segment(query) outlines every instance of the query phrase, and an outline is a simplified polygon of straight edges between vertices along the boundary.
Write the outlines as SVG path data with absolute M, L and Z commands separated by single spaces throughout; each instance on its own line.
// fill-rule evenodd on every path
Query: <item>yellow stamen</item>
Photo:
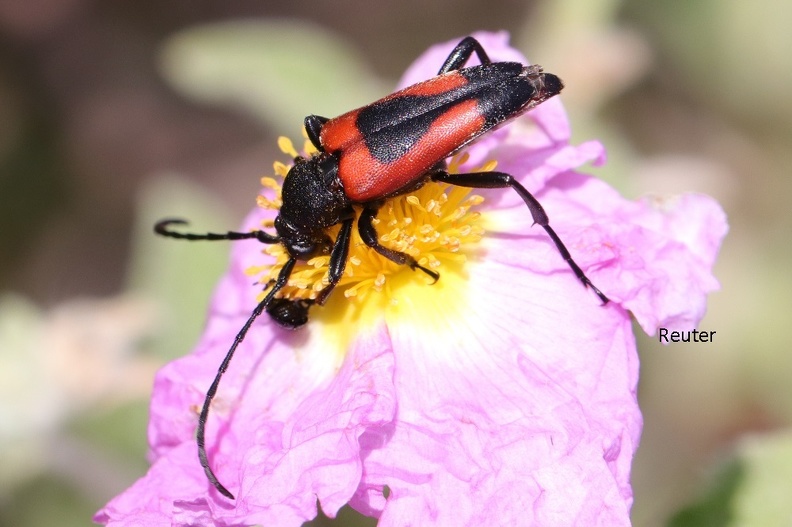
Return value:
M 465 247 L 478 242 L 484 233 L 479 213 L 469 210 L 484 201 L 481 196 L 470 194 L 470 189 L 430 182 L 410 194 L 388 199 L 372 223 L 378 228 L 381 243 L 387 247 L 409 254 L 423 266 L 441 273 L 452 271 L 446 265 L 457 266 L 466 260 Z M 335 290 L 333 297 L 342 296 L 350 302 L 361 302 L 372 294 L 389 295 L 389 279 L 404 272 L 412 279 L 429 285 L 433 279 L 419 270 L 414 271 L 384 258 L 364 244 L 357 231 L 353 229 L 350 252 L 345 272 Z M 286 286 L 280 291 L 279 296 L 294 299 L 314 299 L 328 283 L 327 272 L 329 256 L 320 256 L 305 262 L 298 262 Z M 282 205 L 280 181 L 291 167 L 277 161 L 274 165 L 275 178 L 265 176 L 261 181 L 268 193 L 257 200 L 258 205 L 266 209 L 277 210 Z M 252 267 L 246 271 L 252 275 L 259 275 L 259 284 L 267 284 L 274 280 L 289 257 L 281 244 L 268 245 L 264 251 L 275 258 L 275 264 Z M 290 139 L 281 136 L 278 140 L 279 149 L 292 158 L 299 156 Z M 449 172 L 456 173 L 468 158 L 467 153 L 452 157 L 448 164 Z M 310 141 L 305 140 L 306 156 L 316 151 Z M 335 239 L 340 227 L 336 226 L 327 230 L 331 239 Z M 474 171 L 493 170 L 495 163 L 489 162 Z M 391 297 L 382 299 L 394 305 L 397 301 Z M 271 228 L 271 219 L 265 226 Z
M 292 140 L 284 136 L 280 136 L 278 139 L 278 146 L 281 151 L 285 154 L 289 155 L 293 159 L 299 156 L 293 145 Z

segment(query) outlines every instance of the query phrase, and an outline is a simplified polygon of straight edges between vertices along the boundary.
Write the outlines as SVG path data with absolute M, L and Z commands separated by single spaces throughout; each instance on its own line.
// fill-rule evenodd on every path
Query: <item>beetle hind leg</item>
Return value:
M 361 238 L 366 245 L 371 248 L 384 257 L 400 265 L 407 265 L 413 270 L 418 269 L 425 273 L 432 278 L 434 283 L 439 279 L 440 275 L 436 272 L 429 269 L 421 265 L 411 256 L 405 253 L 385 247 L 379 243 L 379 238 L 373 223 L 373 221 L 380 206 L 376 205 L 368 204 L 363 210 L 358 221 L 358 228 Z
M 590 288 L 599 297 L 603 304 L 607 304 L 609 300 L 591 281 L 573 259 L 569 251 L 549 223 L 549 218 L 537 199 L 511 175 L 500 172 L 484 172 L 457 174 L 450 174 L 444 171 L 438 171 L 430 175 L 432 180 L 469 188 L 503 188 L 510 187 L 518 193 L 528 207 L 535 223 L 542 226 L 554 243 L 559 253 L 585 287 Z

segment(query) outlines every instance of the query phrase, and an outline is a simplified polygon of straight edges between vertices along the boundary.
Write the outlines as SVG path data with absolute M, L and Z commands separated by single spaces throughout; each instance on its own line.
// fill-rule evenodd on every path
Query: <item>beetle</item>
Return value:
M 523 199 L 535 223 L 541 225 L 577 278 L 606 304 L 610 300 L 588 279 L 550 225 L 547 215 L 538 200 L 511 175 L 496 171 L 453 174 L 446 171 L 446 159 L 481 136 L 560 93 L 564 83 L 555 75 L 544 72 L 540 66 L 509 62 L 492 62 L 478 40 L 468 35 L 453 50 L 439 70 L 438 75 L 332 119 L 311 115 L 303 121 L 307 135 L 317 152 L 309 158 L 297 157 L 282 184 L 282 205 L 274 221 L 275 235 L 262 231 L 192 234 L 170 229 L 171 225 L 186 224 L 184 220 L 166 219 L 156 224 L 155 233 L 173 238 L 191 240 L 231 240 L 254 239 L 265 244 L 282 244 L 288 255 L 288 259 L 235 338 L 207 392 L 199 418 L 197 440 L 200 462 L 210 483 L 223 495 L 233 500 L 234 496 L 220 483 L 209 464 L 205 447 L 205 427 L 211 402 L 234 353 L 254 321 L 265 310 L 275 322 L 292 330 L 306 324 L 310 307 L 323 304 L 344 275 L 357 209 L 362 209 L 356 226 L 365 245 L 391 261 L 424 272 L 437 282 L 440 274 L 419 264 L 412 256 L 381 245 L 374 223 L 377 212 L 387 199 L 413 191 L 431 181 L 472 188 L 511 188 Z M 276 298 L 278 293 L 286 284 L 297 261 L 329 254 L 328 283 L 313 300 Z M 328 236 L 327 229 L 341 224 L 335 241 Z M 464 66 L 475 52 L 481 65 Z

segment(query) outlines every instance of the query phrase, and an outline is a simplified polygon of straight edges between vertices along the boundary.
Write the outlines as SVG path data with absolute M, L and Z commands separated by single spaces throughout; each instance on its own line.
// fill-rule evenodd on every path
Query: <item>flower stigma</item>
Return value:
M 483 238 L 484 230 L 480 212 L 473 210 L 485 200 L 467 188 L 432 182 L 428 182 L 415 191 L 386 200 L 373 222 L 383 246 L 411 255 L 420 265 L 442 274 L 436 285 L 426 273 L 392 262 L 364 244 L 356 228 L 352 230 L 352 238 L 345 272 L 327 303 L 330 310 L 339 305 L 338 297 L 345 299 L 345 310 L 356 312 L 356 319 L 365 311 L 364 307 L 373 301 L 385 308 L 397 306 L 405 291 L 399 291 L 406 282 L 436 292 L 449 282 L 451 273 L 460 275 L 473 246 Z M 285 287 L 279 293 L 277 297 L 291 299 L 314 299 L 328 283 L 329 254 L 315 257 L 307 261 L 298 261 Z M 259 207 L 277 212 L 281 205 L 281 182 L 292 166 L 279 162 L 274 162 L 275 177 L 264 176 L 261 181 L 267 192 L 258 196 L 257 203 Z M 247 268 L 247 274 L 259 277 L 258 284 L 272 284 L 289 257 L 285 248 L 279 244 L 266 246 L 262 251 L 275 258 L 275 263 Z M 293 159 L 299 156 L 291 140 L 281 136 L 278 141 L 279 150 Z M 462 153 L 452 157 L 447 165 L 449 173 L 459 173 L 459 167 L 467 161 L 469 155 Z M 311 142 L 305 139 L 304 154 L 309 156 L 317 152 Z M 340 224 L 328 229 L 328 235 L 334 240 L 340 229 Z M 476 171 L 492 171 L 496 162 L 490 161 Z M 274 224 L 271 218 L 262 222 L 262 227 L 271 230 Z M 259 294 L 259 302 L 266 294 L 266 288 Z M 312 310 L 311 317 L 319 316 L 318 310 Z M 356 208 L 356 220 L 362 209 Z

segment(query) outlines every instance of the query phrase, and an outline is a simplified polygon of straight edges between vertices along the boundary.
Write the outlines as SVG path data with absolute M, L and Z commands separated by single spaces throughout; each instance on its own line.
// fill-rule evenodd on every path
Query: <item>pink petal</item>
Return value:
M 548 209 L 559 210 L 551 219 L 563 229 L 575 230 L 574 225 L 578 225 L 578 235 L 569 235 L 571 244 L 591 249 L 583 258 L 600 262 L 589 276 L 603 287 L 607 284 L 609 296 L 631 311 L 646 332 L 652 334 L 660 327 L 688 331 L 696 327 L 706 311 L 706 296 L 720 287 L 712 274 L 712 265 L 728 228 L 723 210 L 713 199 L 703 195 L 690 194 L 657 203 L 647 199 L 636 202 L 626 201 L 603 182 L 586 176 L 569 173 L 555 179 L 541 198 Z
M 134 518 L 150 517 L 154 525 L 166 521 L 171 512 L 184 518 L 208 516 L 232 524 L 298 525 L 315 516 L 317 498 L 327 514 L 332 515 L 352 497 L 361 477 L 360 442 L 367 444 L 388 434 L 395 411 L 392 355 L 384 328 L 358 340 L 338 369 L 332 367 L 329 375 L 317 375 L 317 371 L 297 365 L 293 348 L 269 337 L 269 344 L 260 345 L 272 326 L 253 327 L 223 383 L 207 429 L 208 452 L 218 477 L 238 496 L 233 503 L 211 490 L 197 459 L 193 434 L 196 416 L 193 409 L 203 401 L 203 391 L 190 386 L 188 371 L 204 379 L 197 384 L 207 387 L 219 359 L 194 354 L 173 363 L 158 376 L 158 395 L 152 406 L 152 430 L 168 429 L 169 419 L 175 414 L 192 416 L 193 422 L 175 446 L 154 445 L 159 456 L 147 476 L 97 514 L 97 520 L 114 525 L 134 525 Z M 228 335 L 206 355 L 221 354 L 234 335 Z M 301 359 L 323 361 L 309 352 Z M 178 393 L 179 381 L 187 393 Z M 160 390 L 166 390 L 172 397 L 165 397 Z M 234 332 L 240 326 L 231 323 Z M 173 479 L 181 485 L 168 484 Z
M 365 455 L 363 482 L 352 505 L 367 514 L 380 515 L 380 526 L 400 525 L 575 524 L 629 525 L 629 466 L 640 431 L 640 415 L 635 398 L 637 358 L 628 315 L 617 306 L 600 307 L 598 300 L 571 277 L 561 273 L 548 277 L 529 274 L 488 259 L 470 265 L 469 312 L 446 305 L 436 306 L 448 311 L 448 327 L 416 329 L 412 323 L 389 322 L 396 362 L 396 389 L 399 406 L 395 430 L 387 444 Z M 382 499 L 380 490 L 386 485 L 392 490 L 387 502 Z M 501 242 L 488 242 L 489 253 L 496 253 Z

